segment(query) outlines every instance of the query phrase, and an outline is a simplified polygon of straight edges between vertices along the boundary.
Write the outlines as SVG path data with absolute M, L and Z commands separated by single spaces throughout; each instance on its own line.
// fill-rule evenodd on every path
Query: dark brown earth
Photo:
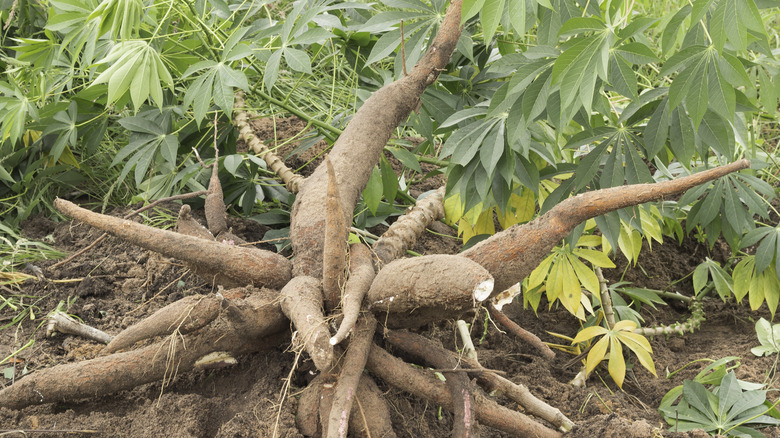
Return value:
M 241 357 L 237 365 L 217 370 L 180 373 L 170 384 L 152 383 L 114 395 L 32 407 L 17 411 L 0 408 L 0 436 L 211 437 L 298 437 L 295 421 L 298 394 L 311 378 L 312 365 L 305 357 L 295 364 L 295 354 L 287 350 L 288 344 L 275 349 Z M 712 299 L 705 302 L 706 320 L 701 329 L 684 337 L 657 337 L 651 341 L 658 378 L 636 366 L 636 380 L 627 379 L 622 391 L 616 388 L 603 368 L 589 379 L 587 388 L 575 388 L 567 383 L 575 376 L 578 367 L 564 368 L 571 356 L 560 351 L 551 363 L 535 354 L 528 346 L 499 331 L 493 324 L 484 322 L 484 311 L 473 322 L 479 360 L 484 367 L 506 371 L 508 379 L 526 385 L 538 397 L 561 410 L 578 425 L 569 437 L 682 437 L 707 436 L 695 433 L 671 434 L 656 409 L 665 392 L 697 374 L 707 363 L 698 361 L 668 380 L 664 376 L 696 360 L 738 356 L 742 360 L 736 372 L 739 379 L 780 387 L 774 373 L 777 356 L 757 358 L 749 350 L 758 344 L 753 326 L 759 317 L 771 318 L 765 307 L 753 313 L 747 307 Z M 40 262 L 47 280 L 23 282 L 15 293 L 43 297 L 36 305 L 36 318 L 0 331 L 0 358 L 5 357 L 34 337 L 35 344 L 18 354 L 17 371 L 25 367 L 30 371 L 95 357 L 101 353 L 96 343 L 60 333 L 47 339 L 41 320 L 63 300 L 78 297 L 68 312 L 112 335 L 184 296 L 212 291 L 181 264 L 110 238 L 86 254 L 57 270 L 48 269 L 55 261 Z M 692 293 L 690 279 L 669 285 L 688 275 L 706 257 L 723 260 L 723 249 L 711 250 L 689 237 L 681 247 L 670 239 L 662 246 L 654 244 L 652 253 L 646 248 L 638 266 L 625 270 L 625 262 L 618 256 L 618 267 L 606 273 L 613 282 L 621 278 L 642 286 Z M 452 416 L 434 404 L 407 395 L 381 383 L 398 437 L 450 437 Z M 574 336 L 579 323 L 562 308 L 549 310 L 543 302 L 538 315 L 516 303 L 504 309 L 514 321 L 549 342 L 560 342 L 548 332 Z M 101 233 L 79 223 L 58 223 L 39 217 L 24 223 L 23 233 L 31 240 L 53 238 L 55 247 L 70 253 L 92 242 Z M 448 227 L 438 223 L 435 234 L 427 232 L 413 251 L 424 254 L 457 252 L 459 245 Z M 460 347 L 452 321 L 425 327 L 418 331 L 452 349 Z M 650 325 L 686 319 L 685 309 L 662 305 L 657 311 L 646 309 L 643 315 Z M 248 220 L 233 218 L 229 223 L 235 233 L 249 241 L 260 241 L 268 228 Z M 509 436 L 482 426 L 482 437 Z M 769 437 L 780 437 L 780 428 L 761 430 Z M 0 311 L 0 324 L 11 315 L 7 308 Z M 283 121 L 293 130 L 302 128 L 299 122 Z M 165 206 L 175 218 L 176 205 Z M 278 121 L 276 136 L 285 138 Z M 10 380 L 2 380 L 0 388 L 14 383 Z M 507 399 L 500 402 L 515 408 Z

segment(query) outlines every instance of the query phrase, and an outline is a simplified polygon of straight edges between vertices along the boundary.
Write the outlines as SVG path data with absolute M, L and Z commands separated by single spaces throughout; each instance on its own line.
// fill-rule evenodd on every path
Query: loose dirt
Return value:
M 305 356 L 298 359 L 284 344 L 275 349 L 240 357 L 237 365 L 223 369 L 180 373 L 169 382 L 148 384 L 114 395 L 31 407 L 18 411 L 0 409 L 0 433 L 10 437 L 104 436 L 109 437 L 301 437 L 295 425 L 298 394 L 312 378 L 313 365 Z M 578 425 L 569 437 L 690 437 L 707 435 L 669 432 L 656 409 L 666 391 L 695 376 L 708 362 L 697 362 L 667 380 L 665 375 L 697 360 L 739 356 L 738 378 L 779 388 L 774 372 L 777 356 L 757 358 L 749 350 L 758 344 L 753 326 L 759 317 L 771 318 L 765 307 L 753 313 L 747 307 L 712 299 L 704 303 L 706 320 L 699 331 L 686 335 L 651 339 L 658 378 L 636 365 L 621 391 L 612 383 L 605 369 L 599 369 L 583 389 L 569 385 L 579 366 L 564 367 L 572 357 L 560 351 L 551 363 L 535 354 L 531 348 L 501 332 L 479 312 L 472 325 L 480 362 L 487 368 L 504 370 L 511 381 L 524 384 L 538 397 L 561 410 Z M 62 301 L 78 297 L 67 312 L 112 335 L 186 295 L 212 293 L 211 288 L 193 275 L 180 263 L 139 249 L 111 237 L 86 254 L 56 270 L 48 269 L 55 261 L 40 262 L 46 280 L 27 280 L 15 293 L 34 298 L 36 318 L 0 331 L 0 359 L 34 339 L 35 343 L 17 355 L 16 374 L 96 357 L 102 348 L 93 342 L 62 334 L 46 337 L 43 317 Z M 628 280 L 639 286 L 674 290 L 690 296 L 692 289 L 689 279 L 670 285 L 689 274 L 707 256 L 721 261 L 725 253 L 718 247 L 713 251 L 689 237 L 680 247 L 672 240 L 645 250 L 638 266 L 628 268 L 618 255 L 619 267 L 606 273 L 611 281 Z M 379 383 L 389 403 L 394 428 L 399 437 L 434 438 L 451 436 L 452 416 L 435 405 Z M 503 309 L 514 321 L 549 342 L 561 342 L 548 332 L 574 336 L 579 323 L 562 308 L 541 306 L 538 315 L 516 303 Z M 73 222 L 56 223 L 40 216 L 24 224 L 23 232 L 29 239 L 53 241 L 52 245 L 70 253 L 91 243 L 101 232 Z M 455 253 L 460 249 L 453 230 L 440 223 L 422 237 L 414 251 L 422 254 Z M 452 350 L 461 346 L 451 321 L 416 330 Z M 648 325 L 686 320 L 686 310 L 673 306 L 660 306 L 658 310 L 644 309 L 643 313 Z M 237 235 L 249 241 L 260 241 L 268 228 L 249 220 L 230 218 L 229 224 Z M 480 427 L 483 438 L 508 436 L 489 428 Z M 780 428 L 762 429 L 767 436 L 780 438 Z M 0 314 L 0 323 L 6 323 L 11 314 L 6 307 Z M 175 217 L 176 205 L 165 205 L 162 210 Z M 0 378 L 0 388 L 14 381 Z M 508 406 L 515 407 L 509 400 L 499 400 Z M 267 132 L 260 138 L 275 138 Z M 258 244 L 272 250 L 271 244 Z

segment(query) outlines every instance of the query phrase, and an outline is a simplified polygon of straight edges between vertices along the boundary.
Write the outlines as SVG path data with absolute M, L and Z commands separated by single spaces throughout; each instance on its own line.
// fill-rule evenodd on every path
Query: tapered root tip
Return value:
M 494 288 L 494 281 L 492 278 L 479 283 L 476 287 L 473 293 L 474 299 L 480 302 L 488 298 L 491 294 Z

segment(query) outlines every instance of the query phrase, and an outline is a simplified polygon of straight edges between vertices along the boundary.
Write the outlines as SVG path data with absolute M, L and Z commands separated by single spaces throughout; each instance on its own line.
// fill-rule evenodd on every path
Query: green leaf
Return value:
M 312 74 L 311 65 L 311 60 L 305 51 L 288 47 L 284 49 L 284 56 L 287 63 L 293 70 L 308 74 Z
M 407 150 L 401 147 L 387 148 L 393 155 L 397 159 L 406 167 L 415 171 L 419 173 L 423 173 L 422 169 L 416 156 Z
M 670 129 L 669 134 L 670 148 L 680 163 L 687 167 L 695 153 L 695 134 L 694 127 L 691 120 L 681 107 L 679 107 L 672 111 L 670 119 Z
M 383 193 L 381 173 L 377 167 L 374 167 L 365 189 L 363 191 L 363 199 L 372 215 L 376 214 Z
M 461 7 L 462 11 L 461 25 L 465 23 L 469 19 L 475 16 L 482 10 L 486 0 L 464 0 Z
M 711 148 L 719 154 L 725 157 L 730 158 L 734 156 L 735 141 L 733 130 L 728 122 L 712 111 L 707 111 L 704 115 L 698 129 L 697 134 L 700 138 L 703 146 Z
M 508 0 L 508 5 L 507 9 L 511 26 L 518 35 L 523 35 L 526 31 L 526 5 L 528 0 Z M 533 3 L 533 0 L 529 0 Z
M 99 64 L 114 63 L 99 75 L 92 84 L 92 86 L 103 83 L 108 83 L 108 103 L 114 103 L 124 96 L 132 86 L 134 90 L 131 94 L 131 100 L 137 110 L 150 95 L 159 108 L 162 108 L 163 103 L 160 81 L 166 83 L 169 87 L 173 87 L 173 79 L 160 58 L 160 54 L 145 41 L 127 41 L 114 46 L 106 57 Z M 140 92 L 135 91 L 135 87 L 142 87 Z
M 615 53 L 618 54 L 630 63 L 639 65 L 658 62 L 658 58 L 652 50 L 645 44 L 638 42 L 631 42 L 624 44 L 614 50 Z
M 395 172 L 385 157 L 383 155 L 380 161 L 380 170 L 382 182 L 383 194 L 388 203 L 392 204 L 396 197 L 398 186 L 398 181 Z
M 558 33 L 559 38 L 564 38 L 586 32 L 593 31 L 597 31 L 605 29 L 605 23 L 600 19 L 593 17 L 573 17 L 565 22 Z
M 647 158 L 651 159 L 657 155 L 663 148 L 666 143 L 668 136 L 670 121 L 670 115 L 668 101 L 665 97 L 660 103 L 645 127 L 644 134 L 645 141 L 644 144 L 647 154 Z
M 719 67 L 717 62 L 713 62 L 710 67 L 708 80 L 709 88 L 708 94 L 709 98 L 709 107 L 723 118 L 728 120 L 734 117 L 736 101 L 735 92 L 733 86 L 726 81 L 724 77 L 721 76 Z
M 609 74 L 608 78 L 610 83 L 615 90 L 622 95 L 630 98 L 633 100 L 638 100 L 637 83 L 635 74 L 628 62 L 618 55 L 614 54 L 611 57 Z
M 283 50 L 280 49 L 273 52 L 270 56 L 266 64 L 266 69 L 264 73 L 263 79 L 266 89 L 271 90 L 277 79 L 280 67 Z
M 679 32 L 684 21 L 691 12 L 691 5 L 686 4 L 676 12 L 667 24 L 663 32 L 661 40 L 662 53 L 669 53 L 674 45 L 679 35 Z
M 481 9 L 480 14 L 481 20 L 483 27 L 484 39 L 487 43 L 491 41 L 497 29 L 504 12 L 505 0 L 484 0 L 484 5 Z

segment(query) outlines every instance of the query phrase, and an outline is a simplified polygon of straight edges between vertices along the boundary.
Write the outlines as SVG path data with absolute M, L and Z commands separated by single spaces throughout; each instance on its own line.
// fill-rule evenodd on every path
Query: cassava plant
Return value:
M 469 370 L 484 386 L 510 388 L 531 415 L 549 422 L 553 428 L 487 398 L 463 375 L 442 381 L 388 353 L 382 345 L 391 345 L 434 367 L 455 367 L 452 356 L 402 331 L 476 311 L 481 304 L 528 278 L 526 285 L 585 320 L 602 292 L 593 268 L 611 265 L 601 250 L 616 248 L 636 262 L 642 238 L 659 240 L 671 209 L 711 236 L 723 235 L 735 248 L 761 238 L 752 217 L 767 215 L 762 195 L 772 196 L 772 189 L 749 168 L 759 139 L 751 121 L 760 112 L 775 114 L 780 84 L 761 10 L 773 2 L 695 0 L 661 17 L 644 16 L 639 4 L 623 0 L 579 3 L 571 0 L 384 1 L 382 6 L 310 0 L 294 2 L 278 22 L 263 5 L 239 2 L 167 2 L 132 0 L 51 0 L 39 11 L 44 24 L 16 18 L 2 61 L 7 70 L 0 86 L 0 177 L 6 208 L 24 217 L 47 200 L 38 188 L 29 198 L 28 185 L 46 177 L 78 187 L 80 182 L 64 178 L 101 151 L 118 171 L 109 192 L 130 185 L 146 199 L 205 189 L 206 228 L 192 218 L 190 205 L 182 206 L 175 233 L 92 212 L 61 198 L 52 203 L 59 212 L 141 246 L 184 261 L 195 273 L 225 290 L 176 302 L 114 337 L 98 359 L 41 370 L 0 391 L 0 406 L 12 408 L 113 392 L 169 377 L 169 371 L 234 364 L 236 355 L 271 347 L 289 339 L 308 354 L 319 373 L 299 399 L 299 428 L 304 435 L 345 436 L 348 431 L 374 436 L 392 429 L 375 378 L 453 410 L 455 435 L 470 436 L 476 421 L 519 436 L 556 436 L 572 427 L 571 421 L 521 388 L 469 362 Z M 287 167 L 249 128 L 247 105 L 272 106 L 299 116 L 332 144 L 324 161 L 305 179 Z M 294 259 L 242 244 L 225 225 L 225 202 L 250 213 L 265 195 L 287 203 L 294 192 L 288 233 Z M 354 218 L 393 214 L 396 200 L 411 197 L 405 181 L 422 176 L 421 161 L 441 166 L 447 174 L 446 187 L 421 198 L 371 246 L 347 241 Z M 316 74 L 315 63 L 335 83 L 343 80 L 336 59 L 348 60 L 361 84 L 361 103 L 338 114 L 295 104 L 299 83 Z M 652 370 L 649 344 L 631 321 L 584 329 L 575 342 L 603 335 L 590 350 L 589 371 L 609 353 L 609 367 L 619 371 L 624 343 Z M 429 224 L 442 219 L 457 227 L 469 247 L 460 254 L 401 258 Z M 382 155 L 393 136 L 413 132 L 424 140 L 412 148 L 397 140 L 389 151 L 406 166 L 400 180 Z M 373 415 L 352 416 L 356 400 L 374 405 Z M 749 267 L 756 276 L 775 271 L 762 260 Z M 137 341 L 166 334 L 165 340 L 133 350 Z M 271 176 L 286 184 L 285 190 L 259 184 Z M 236 152 L 237 136 L 254 154 Z M 664 199 L 664 208 L 637 206 Z M 311 91 L 325 101 L 335 102 L 331 94 Z M 494 216 L 505 230 L 495 232 Z

